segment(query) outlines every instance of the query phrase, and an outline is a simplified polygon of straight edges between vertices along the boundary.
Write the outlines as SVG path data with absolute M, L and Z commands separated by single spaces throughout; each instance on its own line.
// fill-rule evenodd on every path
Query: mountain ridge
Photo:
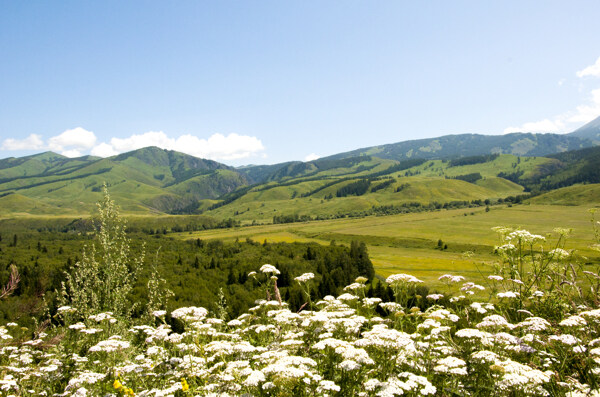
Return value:
M 241 211 L 247 212 L 252 206 L 228 212 L 221 207 L 233 208 L 239 203 L 251 203 L 252 197 L 258 200 L 284 200 L 279 205 L 287 211 L 294 211 L 284 202 L 301 198 L 327 200 L 340 193 L 366 187 L 375 191 L 354 199 L 338 200 L 340 204 L 354 202 L 348 206 L 366 209 L 379 205 L 388 205 L 401 197 L 436 200 L 472 200 L 518 193 L 524 189 L 545 190 L 594 181 L 598 154 L 593 140 L 586 138 L 600 123 L 599 118 L 568 135 L 548 134 L 514 133 L 503 135 L 460 134 L 407 141 L 358 149 L 305 162 L 293 161 L 269 165 L 255 165 L 236 168 L 211 160 L 198 158 L 184 153 L 151 146 L 105 158 L 90 156 L 71 158 L 51 152 L 46 152 L 19 158 L 12 157 L 0 160 L 0 195 L 19 194 L 10 200 L 10 208 L 15 211 L 19 202 L 27 203 L 26 207 L 32 211 L 39 210 L 49 214 L 54 207 L 57 213 L 85 211 L 97 201 L 103 183 L 107 183 L 116 199 L 122 202 L 126 211 L 176 214 L 209 212 L 220 216 L 234 216 Z M 329 215 L 337 209 L 334 204 L 323 202 L 329 206 Z M 390 189 L 405 190 L 401 195 L 393 195 Z M 419 176 L 412 183 L 399 181 L 415 176 Z M 468 182 L 452 182 L 447 179 L 461 179 Z M 578 172 L 586 174 L 583 178 L 576 177 Z M 520 165 L 522 156 L 527 167 Z M 487 170 L 480 176 L 480 167 Z M 389 197 L 382 199 L 384 191 Z
M 430 159 L 469 156 L 487 154 L 509 154 L 525 156 L 541 156 L 559 152 L 591 147 L 595 144 L 589 139 L 567 134 L 510 133 L 503 135 L 461 134 L 444 135 L 439 137 L 418 139 L 362 148 L 325 157 L 325 159 L 336 159 L 364 155 L 368 155 L 397 160 L 412 158 L 419 158 Z

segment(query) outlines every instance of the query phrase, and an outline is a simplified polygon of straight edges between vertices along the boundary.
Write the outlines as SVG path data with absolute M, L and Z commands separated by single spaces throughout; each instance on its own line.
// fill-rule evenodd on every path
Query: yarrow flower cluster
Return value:
M 387 284 L 409 283 L 423 283 L 423 281 L 411 275 L 405 274 L 396 274 L 389 276 L 386 280 Z
M 452 283 L 457 283 L 462 281 L 465 280 L 465 277 L 459 275 L 455 275 L 445 274 L 437 278 L 441 281 L 446 281 Z
M 261 266 L 260 271 L 266 274 L 279 275 L 280 273 L 280 272 L 275 266 L 268 264 L 264 264 L 266 265 Z
M 308 281 L 314 278 L 315 277 L 313 273 L 305 273 L 300 276 L 295 278 L 296 281 L 303 283 Z
M 506 239 L 511 242 L 513 241 L 518 242 L 525 244 L 530 244 L 541 241 L 545 240 L 544 236 L 533 234 L 528 231 L 524 230 L 516 230 L 511 232 L 507 235 Z

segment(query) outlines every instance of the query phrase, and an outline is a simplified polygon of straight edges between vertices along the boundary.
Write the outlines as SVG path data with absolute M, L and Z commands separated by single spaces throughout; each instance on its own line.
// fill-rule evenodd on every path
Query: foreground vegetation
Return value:
M 131 242 L 107 194 L 100 206 L 99 229 L 77 263 L 69 271 L 58 299 L 62 306 L 51 308 L 44 321 L 23 328 L 24 323 L 10 322 L 0 328 L 0 390 L 3 395 L 120 396 L 249 395 L 308 396 L 483 395 L 522 396 L 539 395 L 600 396 L 600 265 L 581 261 L 568 246 L 569 229 L 555 229 L 552 238 L 502 226 L 494 229 L 499 235 L 495 266 L 484 282 L 474 282 L 457 273 L 438 275 L 443 288 L 429 292 L 420 278 L 404 273 L 390 275 L 374 294 L 372 269 L 362 245 L 352 243 L 347 257 L 357 256 L 356 266 L 343 269 L 349 283 L 342 292 L 334 289 L 320 299 L 325 275 L 307 271 L 287 280 L 301 293 L 297 302 L 286 302 L 282 287 L 286 277 L 283 265 L 262 264 L 246 269 L 248 273 L 232 275 L 231 285 L 245 277 L 259 299 L 239 316 L 230 309 L 226 295 L 219 293 L 212 307 L 168 305 L 170 289 L 155 265 L 149 271 L 146 301 L 137 301 L 134 283 L 139 280 L 142 254 L 130 254 Z M 1 296 L 16 292 L 20 278 L 14 267 Z M 600 223 L 593 221 L 594 238 L 590 250 L 600 251 Z M 312 245 L 304 251 L 308 261 L 319 255 Z M 341 253 L 345 248 L 333 246 Z
M 440 275 L 448 287 L 443 293 L 418 296 L 415 289 L 423 281 L 406 274 L 391 275 L 386 281 L 395 293 L 391 302 L 365 297 L 365 277 L 347 286 L 344 294 L 314 302 L 309 299 L 314 274 L 305 273 L 294 280 L 307 292 L 307 301 L 300 311 L 293 311 L 281 300 L 277 285 L 279 269 L 265 264 L 248 275 L 260 282 L 265 298 L 239 317 L 230 319 L 220 311 L 211 313 L 203 307 L 184 307 L 168 312 L 156 309 L 153 321 L 142 323 L 108 312 L 82 316 L 81 311 L 67 305 L 58 308 L 53 324 L 26 331 L 13 323 L 2 328 L 3 346 L 0 355 L 3 370 L 2 389 L 5 394 L 82 396 L 103 394 L 151 396 L 184 395 L 337 395 L 341 396 L 446 395 L 597 395 L 600 378 L 600 312 L 597 291 L 599 284 L 598 268 L 584 269 L 571 263 L 570 252 L 563 248 L 567 230 L 558 230 L 557 248 L 535 254 L 545 244 L 544 237 L 521 230 L 500 229 L 504 244 L 499 249 L 503 259 L 486 287 L 470 282 L 457 275 Z
M 137 278 L 130 283 L 133 289 L 128 297 L 128 305 L 133 306 L 137 302 L 132 315 L 139 318 L 148 299 L 147 286 L 153 272 L 157 272 L 174 295 L 167 306 L 169 310 L 185 305 L 204 306 L 214 311 L 220 292 L 228 302 L 227 315 L 236 316 L 247 310 L 260 295 L 252 278 L 246 277 L 250 271 L 267 262 L 277 265 L 281 272 L 279 283 L 281 294 L 296 310 L 303 303 L 302 290 L 292 281 L 295 277 L 307 272 L 315 273 L 314 299 L 330 294 L 337 294 L 349 282 L 360 275 L 372 277 L 374 272 L 364 244 L 356 242 L 345 245 L 322 245 L 315 243 L 260 242 L 249 238 L 227 241 L 195 238 L 185 240 L 171 237 L 173 233 L 149 235 L 140 231 L 126 235 L 129 242 L 130 258 L 140 258 L 145 254 L 144 267 L 140 268 L 139 264 L 129 264 L 129 269 L 137 271 Z M 62 232 L 28 231 L 1 235 L 0 245 L 0 283 L 5 284 L 9 279 L 13 264 L 19 271 L 21 281 L 11 295 L 0 301 L 0 323 L 17 322 L 26 325 L 32 324 L 32 317 L 42 322 L 46 310 L 53 313 L 60 304 L 60 293 L 66 274 L 72 273 L 78 263 L 84 260 L 82 249 L 86 245 L 89 257 L 95 234 L 90 232 L 80 234 L 70 231 Z M 99 247 L 94 257 L 101 257 Z

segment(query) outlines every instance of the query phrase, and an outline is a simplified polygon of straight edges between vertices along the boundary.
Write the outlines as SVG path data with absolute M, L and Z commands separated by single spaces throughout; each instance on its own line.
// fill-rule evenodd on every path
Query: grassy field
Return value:
M 590 206 L 519 205 L 511 207 L 494 207 L 488 212 L 483 208 L 453 210 L 353 219 L 342 219 L 303 223 L 254 226 L 178 234 L 180 238 L 222 239 L 229 240 L 250 238 L 261 243 L 265 240 L 271 242 L 312 241 L 327 245 L 332 241 L 341 244 L 348 244 L 353 240 L 363 241 L 368 245 L 370 256 L 379 275 L 384 277 L 392 273 L 407 272 L 423 279 L 432 285 L 438 285 L 437 276 L 446 273 L 462 274 L 471 279 L 480 279 L 490 271 L 497 258 L 493 253 L 493 247 L 499 243 L 498 236 L 491 228 L 495 226 L 506 226 L 526 229 L 534 233 L 547 236 L 548 247 L 556 241 L 553 231 L 556 226 L 574 229 L 566 247 L 572 249 L 594 261 L 599 261 L 598 253 L 588 248 L 594 239 L 589 210 Z M 440 238 L 447 247 L 444 251 L 436 248 Z

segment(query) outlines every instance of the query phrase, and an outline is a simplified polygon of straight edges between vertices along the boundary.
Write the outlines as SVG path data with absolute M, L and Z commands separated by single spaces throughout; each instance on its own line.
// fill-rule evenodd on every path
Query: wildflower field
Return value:
M 445 288 L 423 297 L 416 293 L 422 281 L 408 274 L 392 274 L 385 281 L 395 293 L 393 302 L 366 296 L 368 278 L 360 277 L 339 296 L 327 296 L 315 302 L 310 297 L 314 274 L 306 272 L 295 280 L 305 292 L 306 302 L 299 311 L 291 311 L 281 298 L 277 284 L 279 270 L 268 263 L 250 273 L 266 298 L 235 319 L 229 319 L 224 309 L 211 313 L 203 307 L 182 307 L 169 312 L 157 308 L 138 320 L 115 312 L 82 313 L 81 302 L 59 307 L 52 321 L 27 330 L 12 322 L 0 328 L 0 392 L 7 396 L 189 396 L 230 395 L 263 396 L 354 396 L 482 395 L 518 396 L 551 395 L 583 396 L 600 395 L 600 309 L 597 291 L 600 285 L 599 268 L 574 262 L 567 243 L 569 230 L 557 229 L 554 242 L 524 230 L 499 229 L 498 266 L 483 286 L 448 273 L 439 277 Z

